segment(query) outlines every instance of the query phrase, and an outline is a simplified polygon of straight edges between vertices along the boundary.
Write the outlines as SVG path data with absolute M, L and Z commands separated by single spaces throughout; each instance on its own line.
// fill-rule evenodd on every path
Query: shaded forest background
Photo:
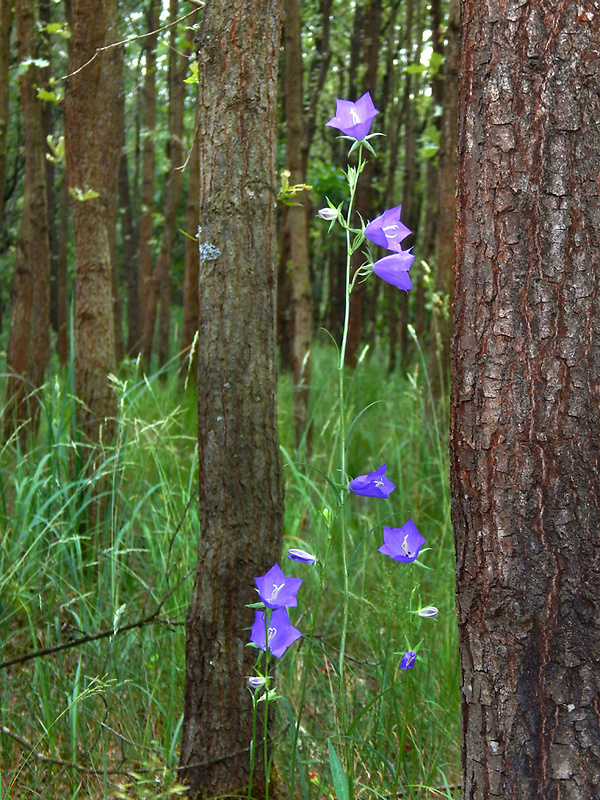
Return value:
M 197 30 L 201 3 L 153 0 L 140 4 L 110 0 L 0 0 L 0 403 L 2 407 L 0 478 L 1 743 L 0 786 L 43 796 L 164 797 L 176 795 L 185 659 L 185 629 L 199 537 L 195 365 L 202 266 L 215 255 L 199 221 Z M 317 475 L 328 474 L 337 445 L 330 334 L 339 343 L 344 311 L 345 236 L 316 217 L 319 208 L 344 201 L 347 144 L 325 127 L 338 98 L 356 99 L 368 90 L 380 112 L 375 122 L 377 154 L 362 175 L 356 206 L 365 221 L 400 203 L 416 258 L 410 274 L 415 288 L 408 294 L 375 280 L 351 294 L 349 417 L 368 404 L 370 427 L 354 432 L 349 475 L 388 460 L 397 465 L 391 515 L 422 515 L 435 543 L 421 589 L 440 609 L 441 623 L 429 627 L 426 638 L 438 668 L 425 670 L 398 701 L 396 644 L 407 636 L 396 606 L 413 604 L 418 589 L 368 557 L 364 534 L 378 523 L 362 506 L 349 532 L 357 544 L 355 580 L 362 598 L 356 628 L 349 636 L 358 732 L 366 746 L 356 769 L 360 780 L 425 797 L 431 788 L 458 783 L 458 673 L 445 421 L 429 391 L 446 400 L 453 262 L 458 40 L 458 2 L 411 0 L 350 2 L 285 0 L 279 69 L 277 152 L 278 283 L 279 433 L 286 494 L 284 537 L 286 545 L 317 547 L 329 498 Z M 315 622 L 325 666 L 310 673 L 301 774 L 304 798 L 323 796 L 329 777 L 323 704 L 332 708 L 327 672 L 337 627 L 324 603 Z M 301 704 L 292 660 L 278 670 L 291 706 Z M 303 477 L 296 463 L 308 453 L 313 430 L 312 475 Z M 293 747 L 280 720 L 282 773 Z M 334 607 L 342 579 L 335 573 L 328 588 Z M 370 662 L 361 657 L 365 641 L 375 654 Z M 233 228 L 222 218 L 224 237 Z
M 343 240 L 339 232 L 327 237 L 325 226 L 311 224 L 319 207 L 342 200 L 344 143 L 323 133 L 336 97 L 355 98 L 369 90 L 379 111 L 378 159 L 370 162 L 357 207 L 365 219 L 401 202 L 403 221 L 413 230 L 415 290 L 408 295 L 374 282 L 354 294 L 348 362 L 355 363 L 364 344 L 384 344 L 390 372 L 410 353 L 409 322 L 421 340 L 446 360 L 452 267 L 457 36 L 458 13 L 440 0 L 338 4 L 332 0 L 300 3 L 287 0 L 280 75 L 279 171 L 288 170 L 290 185 L 306 184 L 313 187 L 280 204 L 278 335 L 281 370 L 292 369 L 300 391 L 309 381 L 306 355 L 316 331 L 323 327 L 339 338 L 342 310 Z M 104 71 L 111 56 L 116 90 L 106 97 L 104 121 L 111 120 L 112 138 L 119 151 L 118 183 L 107 209 L 113 298 L 95 298 L 96 304 L 109 303 L 113 326 L 114 371 L 123 360 L 140 358 L 149 370 L 190 349 L 197 329 L 198 233 L 197 172 L 194 143 L 197 113 L 193 29 L 201 10 L 191 3 L 153 1 L 140 9 L 137 4 L 120 3 L 112 40 L 126 43 L 100 53 Z M 78 79 L 85 95 L 87 66 L 66 81 L 73 64 L 69 2 L 16 2 L 3 1 L 0 118 L 0 317 L 2 353 L 9 356 L 5 422 L 23 393 L 28 396 L 55 370 L 69 362 L 75 252 L 73 218 L 88 208 L 97 221 L 95 186 L 77 184 L 77 166 L 66 158 L 65 90 Z M 38 251 L 27 265 L 18 253 L 35 245 Z M 101 165 L 110 156 L 106 150 L 93 155 Z M 296 420 L 301 427 L 305 414 L 300 399 Z M 28 162 L 32 194 L 26 193 Z M 94 247 L 94 230 L 89 229 L 89 246 Z

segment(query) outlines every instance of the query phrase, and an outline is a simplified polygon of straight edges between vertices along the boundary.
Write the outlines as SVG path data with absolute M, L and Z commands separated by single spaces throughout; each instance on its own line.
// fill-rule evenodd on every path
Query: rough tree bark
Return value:
M 104 441 L 110 440 L 116 413 L 116 398 L 107 378 L 115 369 L 115 354 L 112 277 L 112 244 L 116 220 L 116 199 L 120 150 L 120 127 L 118 93 L 121 89 L 122 49 L 117 47 L 95 54 L 98 49 L 118 40 L 117 0 L 72 0 L 72 35 L 70 47 L 70 69 L 65 102 L 65 121 L 67 174 L 72 203 L 76 266 L 74 328 L 76 357 L 75 364 L 77 396 L 84 402 L 79 411 L 82 431 L 87 440 L 96 442 L 101 434 Z
M 600 797 L 600 354 L 600 13 L 597 2 L 462 0 L 457 213 L 457 261 L 452 358 L 451 446 L 453 517 L 457 558 L 457 599 L 462 667 L 463 800 L 589 800 Z
M 275 282 L 276 126 L 276 100 L 281 0 L 212 0 L 205 5 L 199 31 L 200 187 L 201 260 L 198 363 L 200 522 L 202 531 L 195 587 L 187 624 L 186 677 L 180 768 L 193 797 L 208 797 L 246 790 L 249 776 L 249 744 L 252 726 L 252 704 L 245 683 L 256 653 L 246 646 L 253 613 L 244 606 L 255 599 L 253 579 L 268 570 L 280 555 L 283 511 L 282 483 L 276 420 Z
M 5 418 L 5 434 L 9 434 L 14 424 L 20 425 L 28 419 L 35 424 L 39 408 L 35 391 L 41 387 L 49 357 L 49 325 L 50 247 L 49 243 L 43 103 L 37 99 L 37 88 L 40 83 L 40 69 L 32 61 L 37 58 L 40 42 L 34 0 L 19 0 L 15 5 L 19 60 L 25 67 L 19 79 L 24 125 L 25 165 L 25 178 L 21 229 L 16 251 L 16 267 L 11 289 L 12 310 L 9 345 L 7 355 L 7 372 Z

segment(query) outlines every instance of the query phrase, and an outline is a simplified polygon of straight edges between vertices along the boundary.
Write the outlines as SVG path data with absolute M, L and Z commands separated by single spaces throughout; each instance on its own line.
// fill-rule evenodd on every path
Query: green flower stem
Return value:
M 343 488 L 341 514 L 341 537 L 343 580 L 342 625 L 338 666 L 339 680 L 340 717 L 342 732 L 345 737 L 348 720 L 348 707 L 346 693 L 345 668 L 345 652 L 349 613 L 349 584 L 345 503 L 348 483 L 344 393 L 344 377 L 345 355 L 347 346 L 350 310 L 350 295 L 353 284 L 351 280 L 351 261 L 353 250 L 351 224 L 358 178 L 365 165 L 362 156 L 362 142 L 358 147 L 358 160 L 356 168 L 348 168 L 347 175 L 350 193 L 348 212 L 345 226 L 347 247 L 346 258 L 345 293 L 345 309 L 343 333 L 339 356 L 338 379 L 341 461 L 341 483 Z M 350 786 L 352 783 L 352 777 L 350 745 L 346 741 L 346 762 Z
M 297 747 L 305 699 L 308 677 L 311 668 L 312 660 L 314 636 L 315 628 L 320 604 L 323 594 L 324 577 L 332 541 L 331 529 L 331 525 L 328 523 L 328 535 L 327 548 L 323 562 L 319 572 L 319 589 L 312 613 L 312 618 L 310 632 L 310 637 L 308 638 L 307 653 L 303 672 L 299 707 L 297 712 L 292 745 L 292 753 L 289 797 L 295 798 L 295 775 Z

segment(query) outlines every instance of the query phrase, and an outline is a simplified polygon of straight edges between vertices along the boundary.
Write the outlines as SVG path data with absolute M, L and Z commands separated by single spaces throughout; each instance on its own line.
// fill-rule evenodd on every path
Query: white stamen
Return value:
M 276 599 L 279 593 L 284 586 L 285 585 L 284 583 L 280 585 L 273 584 L 273 590 L 269 598 L 269 602 L 274 602 Z
M 361 120 L 359 116 L 354 108 L 350 109 L 350 114 L 354 123 L 355 124 L 359 124 Z
M 274 638 L 277 633 L 277 629 L 273 627 L 269 627 L 267 631 L 267 640 L 270 641 Z

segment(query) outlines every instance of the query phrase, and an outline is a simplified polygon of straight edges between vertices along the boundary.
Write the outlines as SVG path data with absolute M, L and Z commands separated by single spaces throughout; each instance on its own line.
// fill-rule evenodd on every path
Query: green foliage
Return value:
M 132 362 L 112 381 L 120 403 L 116 441 L 92 455 L 76 434 L 71 374 L 53 380 L 43 392 L 43 421 L 38 440 L 24 453 L 14 437 L 0 452 L 0 644 L 4 659 L 118 626 L 121 633 L 0 671 L 2 726 L 20 739 L 2 733 L 2 785 L 5 791 L 19 770 L 13 788 L 29 796 L 61 786 L 64 796 L 144 798 L 178 796 L 175 778 L 181 725 L 185 660 L 184 627 L 198 542 L 195 396 L 192 388 L 182 391 L 175 363 L 162 376 L 142 377 Z M 351 599 L 347 665 L 352 699 L 349 735 L 356 753 L 354 788 L 356 795 L 379 796 L 405 790 L 414 799 L 430 797 L 427 787 L 453 785 L 459 769 L 458 669 L 445 437 L 431 409 L 422 363 L 406 377 L 386 374 L 378 356 L 363 359 L 348 382 L 348 418 L 358 420 L 349 432 L 349 472 L 353 476 L 386 460 L 398 488 L 382 506 L 354 497 L 351 518 L 350 585 Z M 335 709 L 331 694 L 342 575 L 331 569 L 320 608 L 301 607 L 304 629 L 316 626 L 312 657 L 302 644 L 296 661 L 283 658 L 277 673 L 280 714 L 275 748 L 279 774 L 288 781 L 292 742 L 286 708 L 294 715 L 301 697 L 300 677 L 306 668 L 306 704 L 297 746 L 298 789 L 307 800 L 343 791 L 328 744 Z M 293 394 L 289 378 L 281 378 L 279 419 L 286 483 L 285 544 L 323 553 L 336 497 L 326 479 L 337 435 L 335 392 L 329 379 L 336 359 L 329 344 L 314 351 L 311 421 L 314 445 L 307 474 L 308 453 L 293 455 Z M 401 524 L 412 514 L 422 522 L 429 550 L 421 559 L 430 570 L 404 572 L 401 583 L 394 563 L 376 553 L 382 524 Z M 418 653 L 424 656 L 408 674 L 398 670 L 406 639 L 424 641 Z M 441 609 L 437 621 L 399 614 L 397 610 L 432 603 Z M 151 611 L 168 594 L 156 623 L 124 632 L 123 627 Z M 314 573 L 292 566 L 306 581 L 305 599 L 316 587 Z M 100 678 L 102 690 L 88 693 Z

